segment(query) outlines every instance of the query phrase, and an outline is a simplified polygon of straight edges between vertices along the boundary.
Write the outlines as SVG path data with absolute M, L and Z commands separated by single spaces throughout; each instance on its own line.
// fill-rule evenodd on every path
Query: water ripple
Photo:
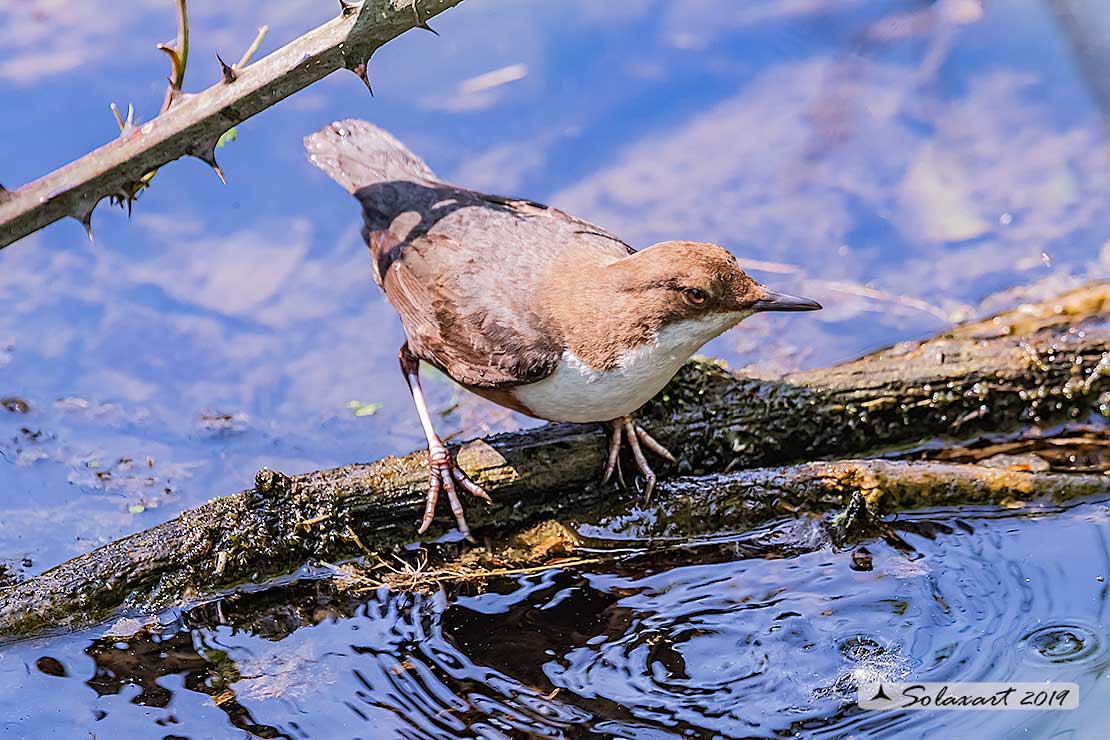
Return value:
M 218 737 L 346 738 L 491 739 L 805 737 L 1004 736 L 1064 736 L 1075 728 L 1105 726 L 1110 697 L 1102 677 L 1110 670 L 1110 643 L 1106 631 L 1107 587 L 1100 579 L 1110 568 L 1104 505 L 1092 502 L 1043 519 L 989 507 L 916 513 L 897 522 L 913 552 L 870 542 L 873 570 L 854 571 L 850 553 L 824 550 L 791 557 L 673 564 L 653 573 L 649 562 L 596 573 L 554 570 L 519 578 L 478 596 L 419 595 L 381 591 L 363 597 L 342 593 L 333 584 L 304 582 L 193 608 L 162 629 L 125 638 L 80 636 L 10 645 L 0 662 L 0 710 L 12 717 L 66 716 L 75 728 L 93 723 L 99 737 L 147 736 Z M 857 685 L 877 681 L 1076 681 L 1082 700 L 1076 711 L 1027 713 L 863 712 L 854 706 Z M 8 724 L 9 736 L 18 738 L 24 725 Z

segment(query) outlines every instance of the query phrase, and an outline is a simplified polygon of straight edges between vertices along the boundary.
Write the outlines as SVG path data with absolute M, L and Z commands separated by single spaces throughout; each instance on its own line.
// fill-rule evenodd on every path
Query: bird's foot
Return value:
M 473 495 L 484 500 L 487 504 L 493 504 L 492 500 L 482 487 L 473 482 L 456 464 L 445 446 L 440 443 L 431 445 L 428 450 L 429 472 L 429 484 L 424 515 L 418 531 L 422 535 L 432 523 L 440 491 L 445 491 L 452 511 L 460 531 L 468 541 L 474 541 L 464 515 L 464 511 L 457 492 L 458 485 Z
M 640 444 L 671 463 L 676 463 L 675 457 L 660 443 L 633 421 L 632 417 L 626 416 L 609 422 L 611 429 L 611 434 L 607 460 L 601 481 L 602 485 L 609 481 L 614 471 L 619 471 L 618 460 L 623 438 L 628 440 L 628 444 L 638 468 L 645 479 L 645 501 L 649 500 L 657 479 L 656 475 L 648 463 Z

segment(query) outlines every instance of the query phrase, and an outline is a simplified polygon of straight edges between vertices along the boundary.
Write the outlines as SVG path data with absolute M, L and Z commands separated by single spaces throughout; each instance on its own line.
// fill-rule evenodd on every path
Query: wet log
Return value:
M 656 437 L 678 454 L 677 475 L 700 476 L 737 469 L 843 457 L 889 455 L 950 438 L 965 440 L 1034 425 L 1044 426 L 1078 420 L 1103 426 L 1110 413 L 1110 283 L 1099 282 L 1044 303 L 1025 306 L 987 320 L 961 325 L 933 339 L 901 344 L 836 367 L 767 380 L 740 377 L 709 363 L 690 362 L 641 416 Z M 151 609 L 294 570 L 312 559 L 330 561 L 388 549 L 413 540 L 427 482 L 424 454 L 416 454 L 290 477 L 271 470 L 258 471 L 253 489 L 215 499 L 172 520 L 105 546 L 0 592 L 0 635 L 78 624 L 106 616 L 122 606 Z M 467 442 L 458 449 L 459 464 L 495 498 L 492 508 L 471 500 L 467 514 L 478 537 L 519 529 L 539 520 L 570 517 L 618 504 L 629 496 L 613 486 L 596 486 L 607 440 L 600 428 L 554 423 L 538 429 Z M 802 482 L 828 478 L 829 467 L 813 464 L 748 473 L 782 479 L 783 500 L 797 510 L 822 509 L 819 490 Z M 755 484 L 742 476 L 732 479 L 702 478 L 702 490 L 726 490 L 726 479 L 739 481 L 734 498 L 744 502 L 744 487 Z M 1043 493 L 1038 484 L 1027 487 L 1005 484 L 1016 499 Z M 937 503 L 951 504 L 967 498 L 968 488 L 957 486 Z M 689 515 L 713 522 L 709 508 L 699 513 L 697 495 L 686 503 Z M 916 506 L 949 489 L 930 485 L 933 494 L 915 497 Z M 431 536 L 441 535 L 449 519 L 440 516 Z M 848 488 L 867 489 L 858 479 Z
M 1039 472 L 947 462 L 867 459 L 808 463 L 665 480 L 650 503 L 630 499 L 578 513 L 572 526 L 550 519 L 515 534 L 460 553 L 428 551 L 402 559 L 373 558 L 359 565 L 337 570 L 340 591 L 361 592 L 384 585 L 397 589 L 480 584 L 495 578 L 620 560 L 624 571 L 642 564 L 706 562 L 722 559 L 794 556 L 831 546 L 843 549 L 880 537 L 902 550 L 913 550 L 901 533 L 917 531 L 914 521 L 905 518 L 889 519 L 887 515 L 927 507 L 994 505 L 1041 515 L 1061 510 L 1080 500 L 1110 497 L 1110 474 Z

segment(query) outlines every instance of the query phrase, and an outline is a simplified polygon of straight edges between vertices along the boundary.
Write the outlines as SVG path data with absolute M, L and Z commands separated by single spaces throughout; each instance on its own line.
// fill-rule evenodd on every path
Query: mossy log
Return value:
M 917 447 L 942 437 L 964 439 L 1074 420 L 1103 422 L 1110 413 L 1110 283 L 1099 282 L 1044 303 L 1024 306 L 988 320 L 961 325 L 933 339 L 901 344 L 835 367 L 766 380 L 740 377 L 711 364 L 691 361 L 641 416 L 645 425 L 680 458 L 673 475 L 700 476 L 742 468 L 876 454 Z M 386 549 L 414 539 L 426 487 L 425 455 L 417 454 L 290 477 L 274 471 L 260 470 L 252 489 L 213 500 L 166 523 L 121 539 L 0 592 L 0 635 L 71 625 L 106 616 L 122 605 L 151 608 L 295 570 L 308 559 L 334 560 Z M 607 436 L 597 427 L 554 423 L 542 428 L 467 442 L 458 449 L 458 463 L 495 498 L 492 507 L 469 501 L 468 517 L 478 537 L 622 501 L 618 488 L 596 486 Z M 774 471 L 796 495 L 795 509 L 816 506 L 816 490 L 800 481 L 829 477 L 811 464 L 793 475 Z M 705 478 L 699 487 L 726 486 L 727 478 Z M 442 534 L 449 519 L 440 515 L 431 536 Z M 936 503 L 959 502 L 961 492 Z M 752 483 L 740 476 L 738 492 Z M 697 495 L 685 505 L 698 509 Z
M 360 592 L 383 585 L 401 589 L 472 584 L 503 576 L 619 560 L 626 571 L 632 562 L 705 562 L 720 558 L 793 556 L 832 545 L 845 549 L 878 536 L 907 551 L 913 547 L 901 537 L 901 531 L 916 532 L 916 523 L 903 519 L 888 521 L 884 515 L 918 508 L 957 505 L 998 505 L 1042 514 L 1058 510 L 1076 500 L 1110 496 L 1110 474 L 1036 472 L 959 463 L 868 459 L 808 463 L 664 480 L 650 504 L 633 498 L 579 513 L 570 527 L 553 519 L 461 553 L 436 550 L 398 560 L 373 559 L 360 566 L 340 569 L 341 589 Z M 582 533 L 605 533 L 602 541 Z

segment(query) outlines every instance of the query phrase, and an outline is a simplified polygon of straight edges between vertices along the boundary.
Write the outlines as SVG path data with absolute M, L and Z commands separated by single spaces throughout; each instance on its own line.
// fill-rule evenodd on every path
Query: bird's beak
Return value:
M 753 309 L 758 312 L 765 311 L 805 311 L 818 310 L 822 308 L 821 304 L 809 299 L 777 292 L 764 288 L 764 295 L 753 304 Z

